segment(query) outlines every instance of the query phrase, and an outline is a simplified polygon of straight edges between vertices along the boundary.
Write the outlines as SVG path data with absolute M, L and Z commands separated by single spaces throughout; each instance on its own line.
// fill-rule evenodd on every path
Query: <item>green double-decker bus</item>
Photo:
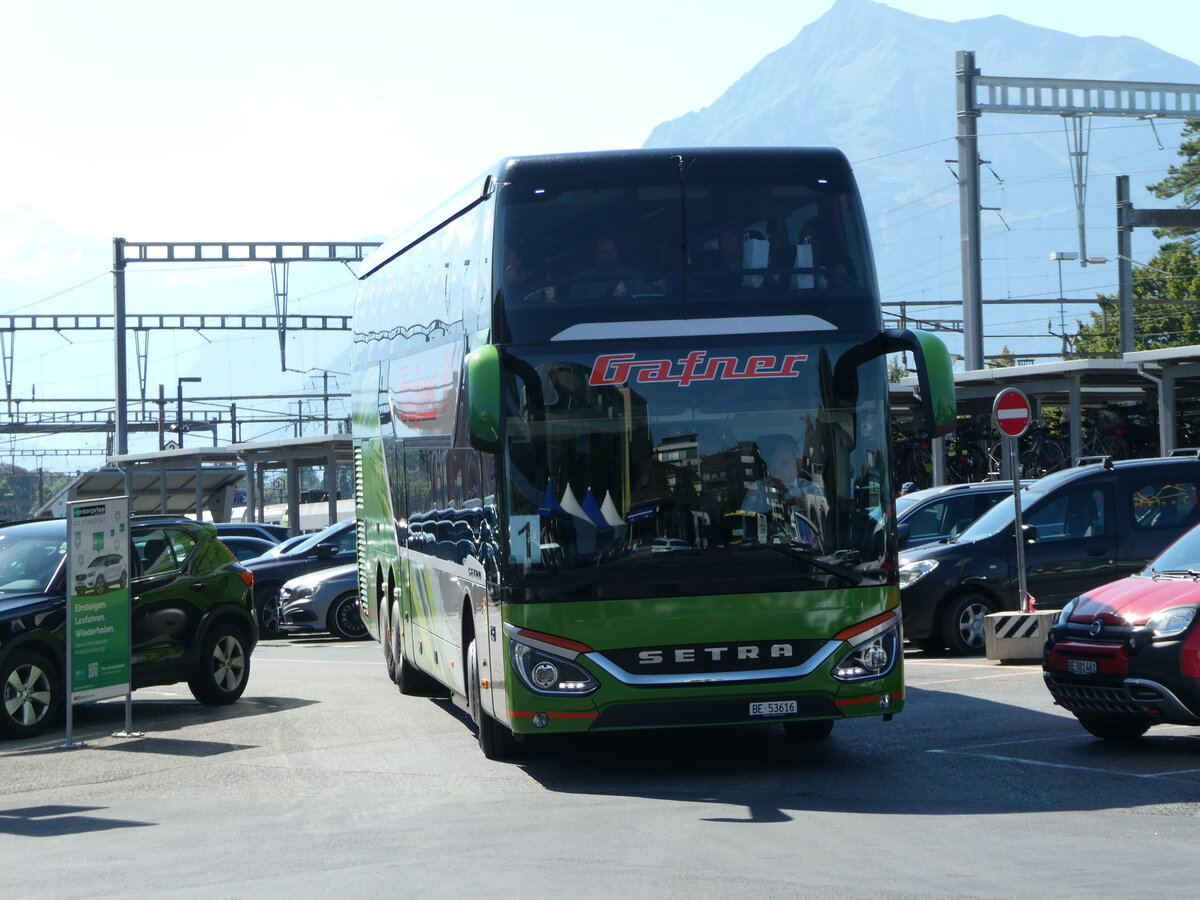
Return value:
M 916 361 L 929 432 L 946 433 L 955 419 L 950 360 L 941 342 L 919 332 L 885 331 L 864 216 L 851 170 L 841 152 L 827 149 L 698 149 L 607 152 L 506 159 L 364 263 L 356 307 L 353 364 L 359 572 L 363 616 L 400 691 L 446 690 L 470 713 L 487 757 L 511 757 L 531 734 L 775 722 L 796 738 L 825 738 L 840 718 L 896 714 L 904 700 L 885 355 L 906 349 Z

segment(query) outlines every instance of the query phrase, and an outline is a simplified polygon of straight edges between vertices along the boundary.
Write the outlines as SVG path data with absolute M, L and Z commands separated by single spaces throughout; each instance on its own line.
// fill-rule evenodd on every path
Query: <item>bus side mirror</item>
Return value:
M 501 369 L 498 349 L 492 345 L 486 345 L 471 352 L 466 358 L 466 385 L 470 443 L 473 448 L 485 452 L 498 452 L 500 448 L 500 423 Z
M 891 329 L 884 332 L 885 340 L 890 346 L 889 352 L 907 350 L 913 353 L 917 373 L 922 411 L 927 433 L 934 438 L 950 433 L 955 429 L 957 412 L 952 363 L 945 345 L 935 336 L 929 333 L 904 329 Z
M 921 406 L 926 432 L 932 437 L 941 437 L 955 430 L 956 422 L 956 398 L 951 360 L 945 345 L 933 334 L 905 329 L 889 329 L 845 353 L 835 367 L 834 382 L 841 385 L 857 368 L 868 361 L 890 353 L 906 351 L 913 353 L 918 379 Z

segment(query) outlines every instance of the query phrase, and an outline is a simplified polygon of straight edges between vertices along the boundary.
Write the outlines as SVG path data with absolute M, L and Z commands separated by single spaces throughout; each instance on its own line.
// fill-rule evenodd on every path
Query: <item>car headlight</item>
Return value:
M 1167 609 L 1156 613 L 1149 618 L 1148 625 L 1156 638 L 1172 637 L 1180 634 L 1190 626 L 1196 616 L 1196 606 L 1185 606 Z
M 520 679 L 528 689 L 539 694 L 580 696 L 591 693 L 598 687 L 598 683 L 592 675 L 576 663 L 513 639 L 509 644 L 513 665 Z
M 900 642 L 898 624 L 893 624 L 881 632 L 876 628 L 856 638 L 859 642 L 839 660 L 833 670 L 834 679 L 847 682 L 879 678 L 891 672 L 899 655 Z
M 939 561 L 935 559 L 925 559 L 902 563 L 898 571 L 900 588 L 913 584 L 937 568 Z
M 1079 602 L 1079 598 L 1075 598 L 1066 604 L 1062 609 L 1056 621 L 1056 624 L 1066 626 L 1071 616 L 1074 612 Z

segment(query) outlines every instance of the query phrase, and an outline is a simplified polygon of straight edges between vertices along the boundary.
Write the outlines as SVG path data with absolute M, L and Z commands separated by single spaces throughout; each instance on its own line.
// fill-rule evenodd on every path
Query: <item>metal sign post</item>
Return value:
M 1030 612 L 1030 607 L 1025 565 L 1021 489 L 1021 476 L 1018 457 L 1018 440 L 1028 429 L 1031 418 L 1031 408 L 1027 398 L 1020 390 L 1009 388 L 999 393 L 994 401 L 993 418 L 997 428 L 1005 435 L 1013 481 L 1015 539 L 1018 575 L 1019 599 L 1020 612 Z

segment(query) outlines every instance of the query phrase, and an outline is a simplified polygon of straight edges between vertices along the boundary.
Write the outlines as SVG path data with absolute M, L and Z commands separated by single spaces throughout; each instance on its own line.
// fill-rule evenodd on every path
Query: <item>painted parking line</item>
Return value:
M 1196 768 L 1157 773 L 1138 773 L 1120 769 L 1112 769 L 1035 760 L 1021 757 L 982 753 L 977 753 L 959 750 L 933 749 L 925 752 L 937 754 L 956 755 L 1047 768 L 1070 770 L 1111 776 L 1116 775 L 1142 780 L 1169 779 L 1176 776 L 1189 775 L 1200 775 L 1200 768 Z

